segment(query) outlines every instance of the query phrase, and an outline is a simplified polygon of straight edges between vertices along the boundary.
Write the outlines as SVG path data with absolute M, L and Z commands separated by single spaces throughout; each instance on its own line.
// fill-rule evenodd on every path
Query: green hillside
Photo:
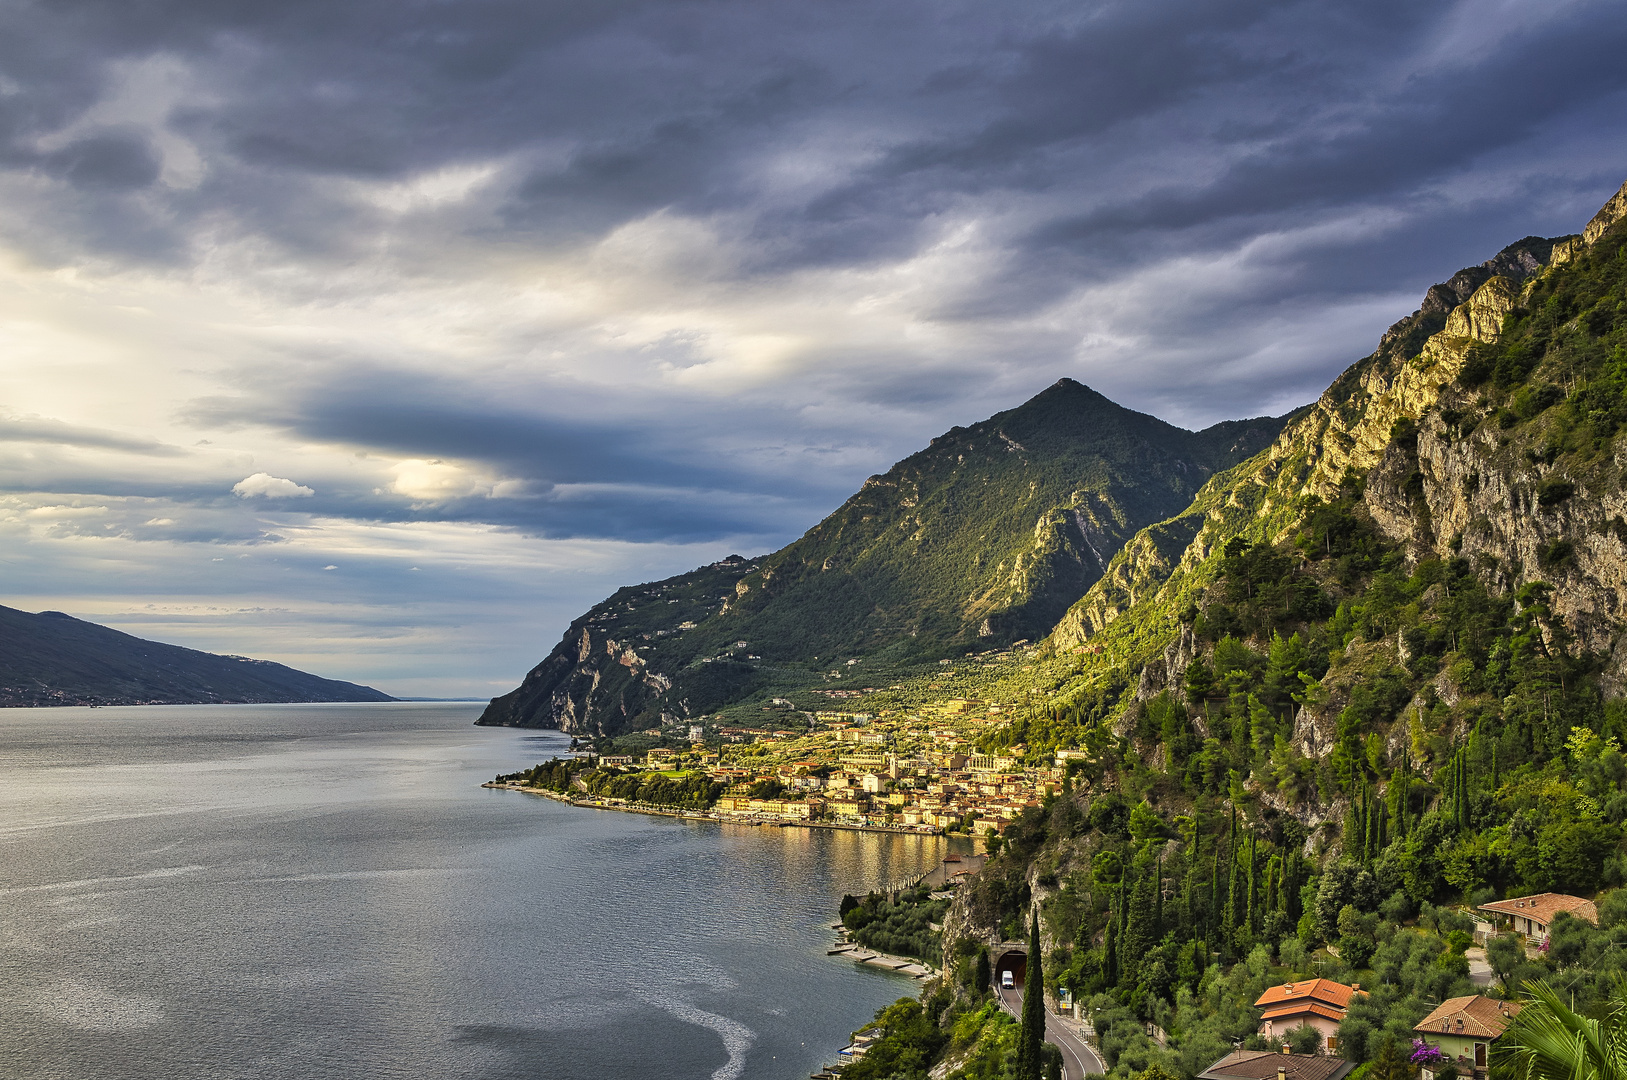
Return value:
M 863 486 L 862 490 L 796 542 L 762 559 L 721 563 L 654 584 L 624 589 L 573 623 L 560 644 L 513 693 L 494 700 L 481 722 L 613 733 L 707 713 L 765 691 L 785 692 L 826 677 L 819 672 L 855 659 L 891 669 L 1043 637 L 1100 576 L 1123 543 L 1143 526 L 1178 512 L 1212 476 L 1259 451 L 1278 435 L 1283 419 L 1228 422 L 1195 434 L 1129 410 L 1072 380 L 1062 380 L 1023 405 L 947 434 Z
M 1559 990 L 1554 999 L 1599 1022 L 1620 1017 L 1610 992 L 1627 973 L 1627 679 L 1627 504 L 1620 442 L 1627 411 L 1627 187 L 1577 236 L 1523 241 L 1439 287 L 1259 456 L 1212 480 L 1187 509 L 1135 536 L 1035 654 L 1026 679 L 989 682 L 989 700 L 1026 700 L 1013 723 L 989 730 L 981 749 L 1019 754 L 1031 770 L 1052 766 L 1056 749 L 1076 751 L 1057 790 L 987 840 L 997 857 L 958 895 L 944 919 L 944 981 L 878 1015 L 876 1062 L 916 1061 L 912 1069 L 857 1069 L 855 1077 L 1009 1077 L 1014 1028 L 995 1011 L 985 988 L 989 942 L 1014 939 L 1039 911 L 1048 994 L 1069 994 L 1092 1020 L 1111 1077 L 1194 1077 L 1232 1049 L 1325 1051 L 1326 1041 L 1308 1028 L 1264 1039 L 1254 1001 L 1267 986 L 1321 976 L 1366 988 L 1338 1025 L 1337 1052 L 1375 1078 L 1408 1076 L 1416 1024 L 1443 1000 L 1479 993 L 1519 1000 L 1543 979 Z M 1598 921 L 1559 915 L 1541 948 L 1495 933 L 1478 954 L 1471 911 L 1479 903 L 1552 891 L 1595 899 Z M 1491 1077 L 1516 1074 L 1493 1050 Z M 1470 957 L 1491 969 L 1474 981 Z

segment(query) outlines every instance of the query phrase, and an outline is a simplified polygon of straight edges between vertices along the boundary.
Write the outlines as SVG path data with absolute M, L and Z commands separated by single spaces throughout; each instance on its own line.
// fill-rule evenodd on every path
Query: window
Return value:
M 1331 1035 L 1327 1037 L 1327 1049 L 1330 1051 L 1337 1051 L 1338 1041 L 1336 1036 Z

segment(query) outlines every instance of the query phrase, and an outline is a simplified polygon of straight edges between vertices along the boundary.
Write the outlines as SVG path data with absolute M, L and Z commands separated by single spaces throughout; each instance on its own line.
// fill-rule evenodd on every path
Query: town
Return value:
M 1062 750 L 1042 768 L 1024 762 L 1021 743 L 1000 756 L 979 752 L 978 739 L 1008 721 L 1004 708 L 969 699 L 947 699 L 913 711 L 891 710 L 878 713 L 823 711 L 799 715 L 809 729 L 760 729 L 692 723 L 637 733 L 663 742 L 640 753 L 598 753 L 598 747 L 581 749 L 567 785 L 537 783 L 538 771 L 497 777 L 497 785 L 536 789 L 551 787 L 573 801 L 606 808 L 683 813 L 758 824 L 801 824 L 931 834 L 998 835 L 1012 819 L 1070 783 L 1070 764 L 1088 759 L 1084 751 Z M 680 781 L 705 778 L 707 787 L 662 785 L 655 797 L 641 779 Z

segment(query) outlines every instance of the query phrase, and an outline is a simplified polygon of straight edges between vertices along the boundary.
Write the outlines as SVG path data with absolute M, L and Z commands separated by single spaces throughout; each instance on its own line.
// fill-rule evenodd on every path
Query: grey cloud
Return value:
M 148 141 L 137 133 L 103 132 L 77 140 L 44 157 L 41 162 L 48 173 L 62 178 L 77 186 L 118 191 L 147 187 L 159 177 L 161 160 Z
M 1079 326 L 1019 324 L 1085 285 L 1112 283 L 1171 260 L 1209 258 L 1343 214 L 1376 213 L 1390 221 L 1250 258 L 1258 280 L 1213 298 L 1169 297 L 1120 329 L 1154 370 L 1192 373 L 1156 389 L 1104 372 L 1136 404 L 1197 425 L 1317 388 L 1412 305 L 1328 330 L 1319 315 L 1370 297 L 1408 296 L 1552 218 L 1509 231 L 1501 217 L 1573 158 L 1491 167 L 1627 88 L 1627 10 L 1601 1 L 1559 9 L 1509 34 L 1482 55 L 1428 53 L 1462 5 L 1188 0 L 1045 5 L 712 3 L 226 4 L 173 0 L 151 4 L 75 3 L 10 8 L 0 19 L 0 64 L 19 89 L 0 98 L 0 162 L 59 174 L 81 190 L 55 207 L 48 225 L 6 219 L 0 227 L 51 256 L 184 262 L 209 229 L 270 240 L 297 258 L 345 265 L 398 239 L 321 186 L 335 177 L 391 179 L 450 164 L 502 157 L 520 176 L 491 190 L 454 245 L 478 274 L 480 245 L 559 251 L 663 207 L 711 219 L 741 248 L 743 285 L 817 267 L 869 272 L 940 242 L 945 221 L 972 221 L 993 254 L 979 279 L 921 293 L 921 317 L 989 341 L 988 356 L 941 361 L 888 346 L 811 350 L 810 370 L 786 377 L 778 407 L 748 394 L 654 411 L 644 389 L 627 388 L 626 407 L 510 406 L 455 383 L 407 385 L 338 356 L 305 394 L 252 385 L 242 403 L 197 406 L 199 423 L 267 423 L 305 438 L 396 453 L 475 460 L 532 485 L 527 499 L 474 499 L 410 511 L 369 492 L 318 492 L 335 513 L 460 515 L 567 534 L 699 535 L 693 506 L 723 515 L 718 529 L 768 529 L 779 510 L 746 510 L 730 501 L 777 495 L 811 508 L 914 446 L 908 441 L 1015 402 L 1064 372 L 1093 380 Z M 162 190 L 154 144 L 140 130 L 102 130 L 44 156 L 29 147 L 72 123 L 112 85 L 112 63 L 173 56 L 195 83 L 168 123 L 198 146 L 209 167 L 196 189 Z M 889 409 L 909 418 L 869 444 L 879 459 L 813 479 L 720 452 L 696 434 L 721 423 L 781 430 L 788 444 L 828 439 L 796 411 L 809 402 Z M 1269 323 L 1293 334 L 1291 370 L 1230 376 L 1259 347 L 1252 329 Z M 837 148 L 785 182 L 763 163 L 828 138 Z M 1568 183 L 1606 193 L 1621 177 L 1586 174 Z M 118 193 L 148 185 L 138 206 Z M 566 500 L 557 485 L 596 492 Z M 1592 140 L 1627 134 L 1621 121 Z M 1500 13 L 1473 15 L 1494 30 Z
M 130 436 L 121 433 L 71 424 L 46 418 L 0 418 L 0 442 L 19 442 L 42 443 L 83 448 L 104 449 L 144 455 L 177 456 L 187 453 L 182 449 L 150 439 Z

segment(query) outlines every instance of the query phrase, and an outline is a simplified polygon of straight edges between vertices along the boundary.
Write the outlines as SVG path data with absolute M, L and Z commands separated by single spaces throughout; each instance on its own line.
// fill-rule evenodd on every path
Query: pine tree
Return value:
M 1033 913 L 1029 938 L 1016 1072 L 1017 1080 L 1040 1080 L 1043 1066 L 1042 1046 L 1044 1042 L 1045 1010 L 1043 1001 L 1044 985 L 1037 905 Z

